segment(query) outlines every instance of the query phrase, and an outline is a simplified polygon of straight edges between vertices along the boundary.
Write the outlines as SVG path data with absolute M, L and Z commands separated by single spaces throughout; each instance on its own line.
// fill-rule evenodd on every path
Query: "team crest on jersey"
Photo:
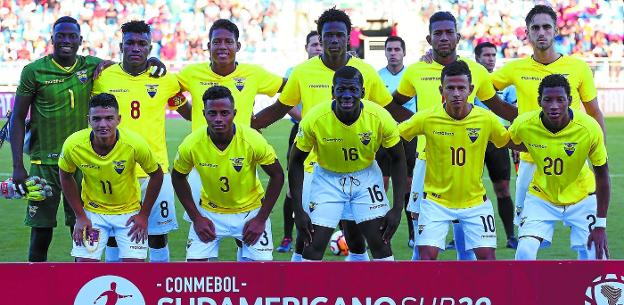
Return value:
M 371 136 L 372 132 L 368 131 L 370 132 L 358 133 L 358 134 L 360 138 L 360 141 L 365 145 L 369 144 L 371 139 Z
M 564 143 L 564 150 L 568 156 L 570 156 L 575 152 L 575 148 L 577 144 L 578 143 Z
M 236 158 L 230 158 L 231 161 L 234 169 L 238 172 L 240 172 L 242 168 L 243 164 L 244 157 L 238 157 Z
M 239 91 L 242 91 L 244 87 L 244 83 L 246 79 L 247 78 L 233 78 L 234 82 L 234 83 L 236 87 Z
M 114 160 L 113 162 L 115 166 L 114 168 L 117 173 L 121 175 L 125 168 L 125 166 L 126 160 L 122 160 L 118 161 Z
M 469 139 L 474 143 L 477 139 L 479 136 L 479 132 L 481 128 L 466 128 L 466 131 L 467 129 Z
M 148 95 L 152 98 L 157 94 L 157 87 L 160 85 L 156 84 L 145 84 Z
M 38 207 L 39 206 L 32 206 L 32 205 L 28 207 L 28 213 L 30 217 L 31 218 L 32 218 L 36 215 Z
M 88 80 L 88 76 L 87 71 L 86 69 L 78 71 L 75 73 L 77 78 L 84 84 Z
M 316 208 L 317 204 L 316 202 L 315 202 L 309 202 L 309 210 L 311 214 Z

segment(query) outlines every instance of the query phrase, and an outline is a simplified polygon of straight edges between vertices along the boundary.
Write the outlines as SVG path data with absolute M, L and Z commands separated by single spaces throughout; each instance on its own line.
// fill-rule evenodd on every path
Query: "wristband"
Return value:
M 594 227 L 597 227 L 606 228 L 606 223 L 607 219 L 605 218 L 596 217 L 596 223 L 595 221 Z

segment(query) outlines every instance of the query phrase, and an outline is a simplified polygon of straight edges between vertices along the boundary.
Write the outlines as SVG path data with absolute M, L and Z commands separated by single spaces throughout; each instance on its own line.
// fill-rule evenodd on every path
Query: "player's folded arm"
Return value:
M 274 103 L 260 111 L 260 112 L 253 117 L 251 127 L 255 129 L 261 129 L 265 128 L 269 126 L 278 120 L 284 117 L 294 106 L 282 103 L 278 98 Z

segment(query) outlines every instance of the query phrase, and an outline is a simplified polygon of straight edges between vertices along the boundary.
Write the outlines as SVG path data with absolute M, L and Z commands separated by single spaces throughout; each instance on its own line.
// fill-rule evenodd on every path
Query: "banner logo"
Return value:
M 624 276 L 620 276 L 615 274 L 606 274 L 608 275 L 598 277 L 593 280 L 591 285 L 586 289 L 586 296 L 585 305 L 619 305 L 623 304 L 624 299 L 622 296 L 624 289 Z
M 138 288 L 133 283 L 126 279 L 118 276 L 107 275 L 95 278 L 85 284 L 78 293 L 75 300 L 74 305 L 83 305 L 87 304 L 104 305 L 145 305 L 145 301 L 143 296 Z

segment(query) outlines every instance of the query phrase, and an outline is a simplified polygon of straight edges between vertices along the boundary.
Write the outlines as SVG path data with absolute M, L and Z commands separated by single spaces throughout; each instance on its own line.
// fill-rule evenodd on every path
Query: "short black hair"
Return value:
M 311 31 L 307 34 L 306 39 L 306 44 L 304 45 L 308 46 L 310 42 L 310 39 L 315 36 L 319 36 L 319 33 L 320 32 L 312 30 L 314 31 Z
M 397 36 L 388 36 L 384 44 L 384 48 L 388 46 L 386 45 L 390 42 L 397 41 L 399 41 L 404 52 L 406 52 L 406 47 L 405 42 L 401 37 Z
M 429 33 L 431 33 L 432 29 L 432 24 L 436 22 L 443 21 L 452 21 L 455 27 L 455 30 L 457 30 L 457 22 L 455 17 L 450 12 L 446 11 L 439 11 L 435 13 L 429 18 Z
M 526 16 L 525 21 L 527 28 L 529 27 L 531 22 L 532 22 L 535 15 L 540 14 L 545 14 L 549 15 L 552 19 L 554 24 L 556 25 L 557 21 L 557 15 L 555 11 L 550 6 L 538 4 L 533 7 Z
M 97 107 L 109 108 L 113 108 L 119 111 L 119 106 L 117 101 L 114 95 L 107 93 L 102 93 L 92 96 L 89 102 L 89 109 Z
M 362 87 L 364 83 L 363 77 L 360 71 L 357 69 L 353 67 L 349 66 L 344 66 L 336 71 L 334 75 L 332 80 L 332 84 L 335 85 L 338 78 L 347 79 L 357 79 Z
M 446 66 L 442 69 L 441 76 L 441 82 L 444 82 L 443 81 L 446 76 L 450 76 L 467 75 L 468 79 L 469 82 L 472 83 L 472 79 L 471 72 L 466 62 L 465 62 L 461 60 L 458 60 Z
M 202 97 L 203 103 L 204 101 L 204 107 L 208 100 L 214 100 L 218 99 L 225 98 L 229 99 L 233 109 L 235 105 L 234 100 L 234 99 L 230 90 L 226 87 L 217 85 L 217 86 L 210 87 L 210 88 L 205 91 Z
M 351 25 L 352 27 L 351 21 L 348 15 L 344 11 L 337 9 L 334 7 L 323 12 L 317 21 L 317 32 L 322 35 L 323 24 L 330 22 L 341 22 L 345 24 L 347 29 L 347 35 L 349 35 L 351 31 Z
M 141 34 L 145 33 L 149 36 L 151 33 L 151 29 L 149 25 L 142 20 L 133 20 L 125 23 L 121 26 L 122 34 L 131 33 L 136 33 Z
M 481 42 L 475 47 L 474 52 L 476 57 L 478 57 L 481 55 L 483 48 L 493 48 L 496 50 L 497 50 L 497 46 L 490 42 Z
M 234 23 L 229 20 L 225 19 L 220 19 L 215 21 L 209 30 L 209 39 L 213 38 L 212 37 L 213 32 L 218 29 L 224 29 L 234 34 L 236 40 L 240 39 L 239 38 L 239 31 L 238 27 Z
M 566 77 L 560 74 L 552 74 L 545 77 L 540 83 L 538 89 L 538 103 L 541 102 L 543 92 L 545 88 L 563 87 L 566 94 L 569 98 L 571 95 L 571 90 L 570 85 Z M 571 103 L 571 99 L 569 102 Z
M 52 29 L 54 30 L 55 27 L 59 24 L 64 23 L 68 23 L 75 24 L 80 32 L 80 26 L 76 19 L 73 18 L 69 16 L 64 16 L 62 17 L 61 17 L 54 22 Z

